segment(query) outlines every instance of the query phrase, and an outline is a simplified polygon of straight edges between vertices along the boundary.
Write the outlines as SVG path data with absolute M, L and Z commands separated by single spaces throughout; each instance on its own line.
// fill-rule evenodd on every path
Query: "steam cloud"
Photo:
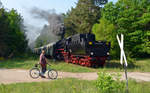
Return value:
M 62 27 L 63 21 L 63 15 L 61 14 L 56 14 L 54 9 L 46 11 L 38 8 L 36 7 L 35 7 L 31 10 L 31 14 L 32 13 L 34 18 L 41 19 L 43 19 L 48 22 L 48 25 L 50 29 L 48 30 L 52 31 L 55 35 L 61 35 L 63 33 L 60 29 L 61 25 Z
M 1 1 L 1 0 L 0 1 L 0 8 L 4 7 L 3 6 L 3 5 Z
M 44 25 L 38 38 L 41 38 L 39 39 L 43 41 L 40 42 L 45 42 L 46 40 L 46 44 L 53 42 L 55 42 L 59 40 L 61 35 L 65 33 L 64 32 L 61 28 L 63 27 L 63 15 L 61 14 L 56 14 L 55 10 L 54 9 L 46 11 L 38 8 L 37 7 L 33 7 L 35 8 L 32 8 L 30 12 L 34 18 L 38 19 L 42 19 L 48 22 L 48 24 Z

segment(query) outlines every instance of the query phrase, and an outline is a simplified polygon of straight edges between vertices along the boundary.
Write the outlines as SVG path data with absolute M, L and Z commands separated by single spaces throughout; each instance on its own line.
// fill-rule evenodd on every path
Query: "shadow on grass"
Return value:
M 120 69 L 124 68 L 123 65 L 122 65 L 118 62 L 112 61 L 114 62 L 106 62 L 105 68 L 113 68 L 111 69 L 116 68 Z M 140 66 L 138 66 L 133 63 L 128 63 L 128 67 L 126 68 L 131 69 L 140 68 Z

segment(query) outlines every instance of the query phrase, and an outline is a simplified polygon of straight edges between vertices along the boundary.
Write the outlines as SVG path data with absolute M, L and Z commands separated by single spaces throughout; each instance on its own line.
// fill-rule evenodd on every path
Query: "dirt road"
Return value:
M 28 70 L 14 69 L 0 69 L 0 85 L 1 83 L 8 84 L 13 83 L 28 82 L 38 82 L 45 81 L 49 81 L 51 80 L 47 78 L 43 79 L 44 78 L 33 79 L 29 76 L 29 72 Z M 58 78 L 75 78 L 85 80 L 96 80 L 98 76 L 96 72 L 86 73 L 79 73 L 63 72 L 59 72 L 58 75 L 59 75 Z M 128 77 L 134 79 L 138 81 L 145 81 L 150 82 L 150 72 L 143 72 L 145 73 L 137 72 L 128 72 Z M 124 81 L 125 77 L 124 79 L 124 73 L 121 72 L 120 74 L 122 75 L 122 78 Z M 114 71 L 113 73 L 115 73 Z

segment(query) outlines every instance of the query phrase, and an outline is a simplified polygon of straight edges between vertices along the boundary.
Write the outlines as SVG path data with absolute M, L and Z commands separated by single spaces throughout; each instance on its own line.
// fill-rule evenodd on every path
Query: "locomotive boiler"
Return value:
M 46 50 L 45 51 L 45 55 L 58 60 L 63 60 L 68 63 L 79 64 L 79 65 L 91 67 L 104 66 L 106 60 L 109 55 L 110 46 L 110 42 L 102 41 L 96 41 L 95 39 L 95 35 L 93 34 L 78 34 L 71 36 L 58 41 L 58 42 L 51 43 L 47 45 L 43 46 L 39 48 L 35 48 L 33 53 L 40 54 L 42 49 Z

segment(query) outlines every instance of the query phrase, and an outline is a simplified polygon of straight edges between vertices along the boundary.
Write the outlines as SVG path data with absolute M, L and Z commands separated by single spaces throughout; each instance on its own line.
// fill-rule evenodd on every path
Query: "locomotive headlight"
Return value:
M 109 52 L 107 52 L 107 55 L 109 55 Z
M 92 53 L 91 51 L 91 55 L 94 55 L 93 51 Z
M 89 45 L 92 45 L 92 42 L 89 42 Z

